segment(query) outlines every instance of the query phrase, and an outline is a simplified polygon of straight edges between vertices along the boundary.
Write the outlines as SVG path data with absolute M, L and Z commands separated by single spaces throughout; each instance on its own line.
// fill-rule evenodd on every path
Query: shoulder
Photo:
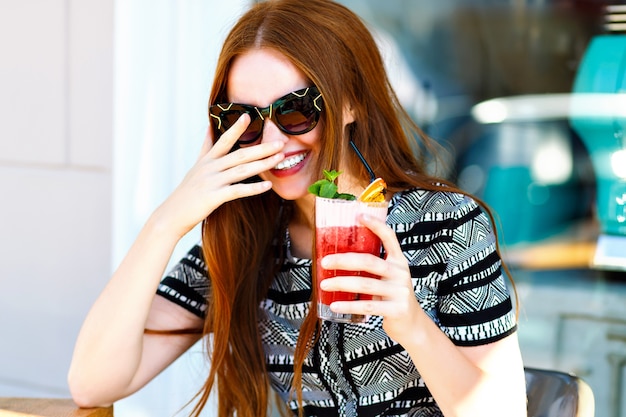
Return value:
M 420 256 L 430 256 L 448 267 L 455 265 L 459 259 L 465 259 L 481 252 L 483 257 L 496 251 L 496 237 L 489 218 L 483 209 L 473 197 L 462 193 L 440 190 L 409 189 L 392 196 L 387 223 L 396 233 L 399 243 L 404 251 L 417 250 Z
M 397 193 L 391 198 L 388 220 L 388 224 L 409 224 L 419 222 L 446 223 L 447 224 L 459 222 L 468 217 L 472 218 L 481 216 L 484 212 L 473 197 L 458 192 L 437 190 L 428 190 L 416 188 L 412 188 Z

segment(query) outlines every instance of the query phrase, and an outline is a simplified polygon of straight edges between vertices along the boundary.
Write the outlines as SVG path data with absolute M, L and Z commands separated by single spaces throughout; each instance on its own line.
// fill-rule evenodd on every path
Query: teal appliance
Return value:
M 591 159 L 596 179 L 596 214 L 600 231 L 592 266 L 599 269 L 616 270 L 626 270 L 626 35 L 616 34 L 596 36 L 590 42 L 577 72 L 570 104 L 570 124 L 586 146 Z

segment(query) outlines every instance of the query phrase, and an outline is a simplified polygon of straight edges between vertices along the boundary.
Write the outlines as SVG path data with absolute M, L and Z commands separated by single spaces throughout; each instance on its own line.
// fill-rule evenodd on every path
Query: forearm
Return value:
M 72 393 L 79 397 L 89 398 L 85 401 L 101 403 L 115 400 L 126 392 L 141 362 L 143 347 L 143 331 L 157 287 L 179 237 L 166 228 L 157 216 L 153 216 L 141 231 L 128 253 L 92 307 L 85 320 L 77 340 L 68 378 Z
M 461 348 L 455 345 L 451 341 L 423 311 L 419 318 L 419 331 L 413 332 L 411 338 L 403 341 L 403 345 L 409 354 L 437 403 L 446 417 L 479 417 L 502 416 L 519 417 L 526 416 L 525 389 L 522 361 L 517 348 L 517 338 L 513 335 L 493 344 L 475 348 Z

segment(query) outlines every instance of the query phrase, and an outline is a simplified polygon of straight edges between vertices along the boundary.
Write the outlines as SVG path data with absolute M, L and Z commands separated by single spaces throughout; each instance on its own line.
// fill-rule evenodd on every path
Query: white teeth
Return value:
M 305 159 L 306 155 L 306 153 L 300 153 L 302 154 L 295 155 L 282 161 L 274 167 L 274 169 L 279 170 L 283 170 L 288 169 L 293 167 Z

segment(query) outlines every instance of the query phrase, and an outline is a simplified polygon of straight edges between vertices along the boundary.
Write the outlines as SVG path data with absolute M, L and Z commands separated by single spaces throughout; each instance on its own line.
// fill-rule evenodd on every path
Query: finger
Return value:
M 383 316 L 386 320 L 401 319 L 405 319 L 410 316 L 410 307 L 411 303 L 404 303 L 400 304 L 395 301 L 387 301 L 374 299 L 372 300 L 338 301 L 331 303 L 330 308 L 333 312 L 344 314 L 353 314 L 369 316 Z
M 218 169 L 224 171 L 230 168 L 238 167 L 248 163 L 259 161 L 277 155 L 282 150 L 285 145 L 284 141 L 270 141 L 272 142 L 263 143 L 256 145 L 239 149 L 224 156 L 217 163 Z M 283 154 L 279 161 L 274 161 L 276 164 L 285 158 Z M 272 168 L 276 165 L 273 165 L 266 169 Z
M 222 203 L 233 200 L 251 196 L 261 194 L 270 190 L 272 186 L 271 181 L 258 181 L 260 182 L 248 183 L 239 183 L 228 186 L 225 190 L 223 194 L 223 199 Z
M 202 157 L 208 153 L 212 146 L 213 140 L 213 132 L 210 124 L 209 124 L 206 131 L 205 136 L 199 155 L 198 159 L 202 158 Z
M 232 127 L 227 130 L 216 140 L 209 152 L 212 158 L 216 158 L 228 154 L 242 134 L 244 133 L 250 122 L 250 116 L 244 112 L 237 120 Z
M 387 297 L 393 294 L 393 289 L 394 287 L 378 279 L 374 278 L 359 276 L 336 276 L 338 277 L 326 278 L 320 282 L 320 288 L 325 291 L 338 291 L 354 293 L 366 294 L 381 297 Z
M 387 282 L 370 278 L 362 277 L 344 277 L 327 278 L 320 283 L 321 288 L 326 291 L 340 291 L 352 293 L 372 295 L 372 299 L 343 301 L 336 301 L 331 304 L 331 309 L 336 312 L 371 315 L 371 314 L 387 316 L 409 311 L 416 302 L 414 291 L 412 287 L 401 285 L 391 285 Z
M 365 271 L 380 276 L 387 275 L 389 266 L 386 261 L 377 256 L 371 254 L 365 253 L 348 252 L 346 253 L 330 254 L 321 259 L 321 265 L 324 269 L 331 270 L 338 269 L 352 271 Z
M 397 237 L 394 231 L 382 220 L 369 215 L 364 214 L 359 217 L 360 222 L 380 238 L 383 246 L 388 256 L 396 257 L 403 256 Z
M 277 165 L 281 161 L 285 158 L 283 153 L 276 153 L 264 159 L 249 161 L 251 162 L 243 162 L 226 169 L 222 173 L 222 181 L 226 184 L 234 184 L 269 170 Z
M 378 312 L 381 310 L 379 301 L 371 300 L 358 300 L 356 301 L 351 301 L 347 302 L 343 301 L 336 301 L 330 304 L 330 308 L 333 312 L 341 314 L 349 314 L 370 316 L 377 315 L 384 315 Z

